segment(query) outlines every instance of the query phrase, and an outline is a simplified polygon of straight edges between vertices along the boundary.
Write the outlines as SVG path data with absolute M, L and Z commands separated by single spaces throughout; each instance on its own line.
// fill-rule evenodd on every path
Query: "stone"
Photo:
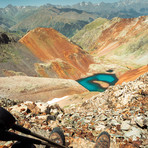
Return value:
M 104 125 L 98 124 L 100 125 L 95 126 L 95 130 L 98 131 L 102 131 L 107 127 Z
M 147 127 L 148 122 L 148 118 L 147 118 L 144 116 L 139 116 L 135 118 L 135 122 L 141 127 L 144 127 L 146 125 Z
M 47 122 L 51 120 L 54 120 L 55 122 L 56 118 L 56 117 L 52 115 L 48 115 L 46 120 Z
M 46 110 L 48 105 L 47 103 L 39 102 L 34 103 L 36 104 L 39 109 L 40 109 L 42 113 L 45 113 Z
M 103 121 L 107 120 L 107 116 L 103 114 L 102 114 L 98 116 L 97 120 L 99 121 Z
M 141 129 L 134 127 L 132 127 L 131 130 L 130 130 L 126 132 L 123 133 L 125 133 L 124 136 L 130 138 L 134 139 L 132 140 L 137 140 L 137 138 L 141 138 L 142 131 L 141 130 Z
M 28 111 L 33 113 L 31 114 L 36 114 L 36 115 L 40 113 L 41 111 L 39 107 L 38 109 L 38 107 L 35 103 L 31 102 L 33 103 L 26 103 L 24 104 L 28 107 L 26 108 L 30 110 Z
M 114 92 L 115 97 L 118 97 L 122 96 L 123 92 L 122 90 L 119 90 Z
M 93 148 L 95 144 L 95 143 L 89 141 L 81 138 L 76 138 L 74 139 L 73 140 L 73 141 L 70 145 L 69 147 L 78 148 Z
M 130 123 L 129 125 L 130 121 L 123 121 L 121 125 L 121 130 L 124 130 L 125 131 L 130 129 L 131 127 Z
M 18 113 L 23 113 L 27 112 L 27 108 L 28 109 L 26 105 L 22 104 L 18 105 L 16 105 L 12 107 L 10 107 L 11 109 L 11 113 L 16 114 L 14 113 L 20 114 Z
M 114 125 L 120 125 L 120 123 L 115 120 L 111 120 L 109 124 Z
M 50 112 L 52 114 L 59 114 L 59 110 L 57 109 L 51 109 Z

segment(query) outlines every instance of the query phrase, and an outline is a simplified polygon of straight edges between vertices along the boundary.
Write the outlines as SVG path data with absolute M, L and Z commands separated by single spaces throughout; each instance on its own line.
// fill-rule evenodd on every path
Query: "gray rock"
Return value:
M 76 113 L 72 115 L 73 116 L 71 117 L 75 119 L 80 117 L 79 113 Z
M 56 117 L 52 115 L 49 115 L 46 120 L 47 122 L 51 120 L 54 120 L 55 122 L 56 118 Z
M 95 131 L 102 131 L 107 127 L 104 125 L 99 124 L 100 125 L 95 126 Z

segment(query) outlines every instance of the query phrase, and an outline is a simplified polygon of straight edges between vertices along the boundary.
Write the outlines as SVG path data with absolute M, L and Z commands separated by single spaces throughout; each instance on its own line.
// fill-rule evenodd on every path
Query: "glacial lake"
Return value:
M 100 74 L 95 74 L 95 75 L 84 78 L 77 80 L 77 82 L 90 91 L 97 91 L 102 92 L 106 90 L 107 88 L 102 87 L 99 83 L 95 83 L 98 81 L 108 83 L 109 86 L 114 85 L 118 80 L 118 79 L 115 74 L 111 74 L 99 73 Z

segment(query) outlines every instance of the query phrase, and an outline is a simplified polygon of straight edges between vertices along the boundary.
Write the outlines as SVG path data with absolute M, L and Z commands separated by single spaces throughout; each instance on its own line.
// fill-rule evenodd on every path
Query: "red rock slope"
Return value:
M 101 34 L 98 38 L 93 48 L 97 50 L 94 51 L 94 53 L 98 53 L 100 55 L 104 55 L 120 46 L 129 42 L 134 42 L 134 40 L 132 39 L 139 37 L 139 38 L 144 36 L 141 35 L 146 34 L 148 25 L 148 17 L 146 16 L 142 16 L 138 18 L 129 18 L 127 19 L 115 18 L 112 20 L 110 22 L 107 27 L 103 26 L 106 29 L 103 29 Z
M 105 60 L 110 63 L 113 63 L 124 66 L 130 66 L 135 68 L 138 66 L 143 66 L 148 64 L 148 16 L 140 16 L 142 17 L 134 18 L 114 18 L 111 20 L 98 19 L 93 22 L 89 24 L 85 27 L 72 38 L 73 41 L 78 44 L 84 49 L 96 56 L 101 58 L 103 63 Z
M 82 75 L 84 75 L 88 72 L 88 68 L 91 63 L 93 63 L 93 62 L 90 55 L 89 55 L 78 46 L 73 44 L 64 36 L 55 30 L 51 28 L 37 28 L 33 30 L 32 30 L 25 35 L 20 41 L 23 44 L 29 48 L 34 54 L 37 57 L 42 61 L 47 63 L 51 60 L 60 59 L 67 62 L 67 63 L 73 65 L 71 66 L 78 70 L 77 71 L 81 72 Z M 79 78 L 81 77 L 79 73 Z
M 147 72 L 148 72 L 148 65 L 144 66 L 140 68 L 132 70 L 129 71 L 122 75 L 117 82 L 116 85 L 121 84 L 124 82 L 134 81 L 135 80 L 141 75 Z

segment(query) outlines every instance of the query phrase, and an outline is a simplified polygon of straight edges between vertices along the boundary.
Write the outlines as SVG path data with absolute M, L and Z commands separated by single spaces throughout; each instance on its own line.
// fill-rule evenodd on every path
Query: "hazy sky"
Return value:
M 16 6 L 20 6 L 31 5 L 38 6 L 48 3 L 58 5 L 56 4 L 65 5 L 70 4 L 68 5 L 74 4 L 85 1 L 85 2 L 89 2 L 89 1 L 93 3 L 99 3 L 103 1 L 104 2 L 108 2 L 110 3 L 120 1 L 118 0 L 0 0 L 0 8 L 7 6 L 9 4 L 15 5 Z

